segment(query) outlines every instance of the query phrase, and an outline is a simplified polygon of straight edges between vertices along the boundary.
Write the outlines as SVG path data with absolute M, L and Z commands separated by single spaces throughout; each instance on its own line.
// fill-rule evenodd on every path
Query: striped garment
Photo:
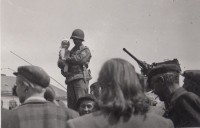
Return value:
M 65 110 L 59 106 L 47 101 L 33 100 L 31 100 L 27 102 L 12 110 L 11 113 L 11 119 L 9 123 L 9 128 L 66 128 L 66 121 L 70 119 L 70 118 L 74 118 L 73 115 L 73 111 L 67 108 Z

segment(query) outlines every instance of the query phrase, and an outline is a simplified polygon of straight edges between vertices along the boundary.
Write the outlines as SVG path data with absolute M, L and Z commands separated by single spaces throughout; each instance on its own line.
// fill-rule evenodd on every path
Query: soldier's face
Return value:
M 78 39 L 74 38 L 73 41 L 75 45 L 76 46 L 80 46 L 82 44 L 82 40 L 80 39 Z
M 94 103 L 95 105 L 94 101 L 90 100 L 83 100 L 80 105 L 79 108 L 79 113 L 82 117 L 82 115 L 88 114 L 94 111 Z
M 165 92 L 164 94 L 166 88 L 164 87 L 166 86 L 162 85 L 164 84 L 159 81 L 157 81 L 157 78 L 152 78 L 151 83 L 154 87 L 155 91 L 154 92 L 157 96 L 158 94 L 158 96 L 160 100 L 161 101 L 165 101 L 165 95 L 164 97 Z

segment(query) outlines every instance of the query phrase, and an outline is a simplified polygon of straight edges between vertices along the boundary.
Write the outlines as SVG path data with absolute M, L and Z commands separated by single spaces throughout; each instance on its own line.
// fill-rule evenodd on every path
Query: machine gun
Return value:
M 149 69 L 153 68 L 153 65 L 151 65 L 147 63 L 144 61 L 142 61 L 138 59 L 134 56 L 127 50 L 124 48 L 123 47 L 123 51 L 124 51 L 136 61 L 141 69 L 141 71 L 142 75 L 147 76 L 147 73 L 151 70 Z

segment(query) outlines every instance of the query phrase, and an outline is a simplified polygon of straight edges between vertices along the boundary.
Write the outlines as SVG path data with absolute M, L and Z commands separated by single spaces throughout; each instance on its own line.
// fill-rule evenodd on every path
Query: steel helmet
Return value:
M 84 33 L 81 29 L 78 29 L 74 30 L 70 38 L 70 39 L 74 39 L 74 38 L 83 40 L 84 42 Z

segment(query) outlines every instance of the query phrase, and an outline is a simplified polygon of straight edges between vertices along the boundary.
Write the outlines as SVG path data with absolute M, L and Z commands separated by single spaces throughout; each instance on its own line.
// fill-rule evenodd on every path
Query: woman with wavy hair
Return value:
M 100 84 L 102 93 L 98 102 L 98 105 L 100 110 L 94 113 L 78 118 L 68 121 L 67 124 L 69 128 L 76 128 L 80 127 L 85 128 L 102 128 L 117 127 L 121 128 L 138 127 L 174 127 L 171 121 L 160 116 L 152 113 L 148 113 L 150 101 L 144 94 L 142 85 L 140 83 L 135 70 L 134 66 L 125 60 L 117 58 L 115 58 L 105 62 L 99 73 L 98 83 Z

